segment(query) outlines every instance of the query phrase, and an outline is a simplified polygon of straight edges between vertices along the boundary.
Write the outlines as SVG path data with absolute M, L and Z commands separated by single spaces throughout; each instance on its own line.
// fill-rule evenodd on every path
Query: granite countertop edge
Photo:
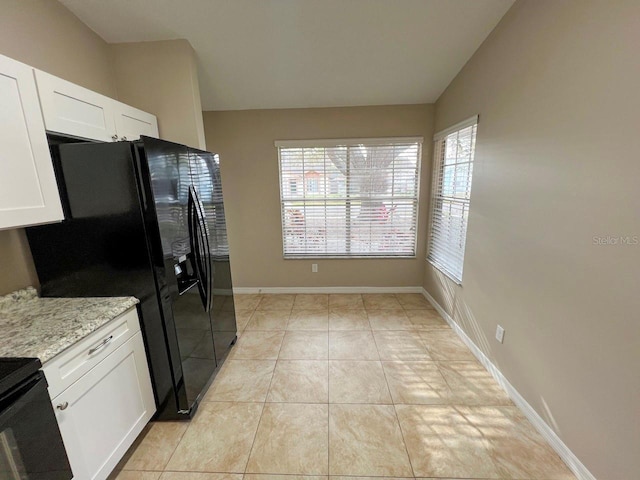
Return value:
M 139 303 L 138 299 L 134 297 L 45 298 L 39 298 L 33 286 L 0 297 L 0 357 L 37 357 L 44 364 Z

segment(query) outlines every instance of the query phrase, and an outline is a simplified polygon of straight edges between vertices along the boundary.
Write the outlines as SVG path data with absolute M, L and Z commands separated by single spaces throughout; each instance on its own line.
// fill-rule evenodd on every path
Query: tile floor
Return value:
M 194 420 L 188 423 L 152 423 L 134 445 L 111 478 L 121 480 L 288 480 L 357 477 L 476 479 L 573 480 L 573 475 L 427 301 L 419 294 L 377 295 L 239 295 L 236 300 L 239 340 L 202 402 Z

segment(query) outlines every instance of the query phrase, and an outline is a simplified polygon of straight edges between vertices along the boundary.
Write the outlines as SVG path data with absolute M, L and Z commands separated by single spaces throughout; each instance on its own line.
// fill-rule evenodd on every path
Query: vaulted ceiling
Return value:
M 221 110 L 427 103 L 434 102 L 512 5 L 514 0 L 107 0 L 59 0 L 108 43 L 147 41 L 183 38 L 189 40 L 198 57 L 202 102 L 204 110 Z

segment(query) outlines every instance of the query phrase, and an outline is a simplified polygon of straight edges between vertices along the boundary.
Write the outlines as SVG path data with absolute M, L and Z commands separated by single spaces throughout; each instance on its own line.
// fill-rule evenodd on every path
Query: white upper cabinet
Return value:
M 59 221 L 64 219 L 49 150 L 32 67 L 0 55 L 0 229 L 12 228 L 29 225 Z
M 114 108 L 115 100 L 97 93 L 39 70 L 35 70 L 38 89 L 46 130 L 53 132 L 76 137 L 104 141 L 113 141 L 117 139 Z
M 51 132 L 81 138 L 101 141 L 136 140 L 142 135 L 158 137 L 157 120 L 155 116 L 44 72 L 36 70 L 36 77 L 46 129 Z
M 155 116 L 120 102 L 114 102 L 116 130 L 119 140 L 135 140 L 139 139 L 141 135 L 158 138 L 158 131 L 157 120 Z

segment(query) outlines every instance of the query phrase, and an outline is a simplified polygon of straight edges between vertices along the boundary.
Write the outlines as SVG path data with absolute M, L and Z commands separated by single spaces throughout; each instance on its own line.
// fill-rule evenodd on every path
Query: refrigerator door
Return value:
M 157 276 L 162 277 L 166 284 L 166 291 L 162 293 L 166 327 L 174 333 L 170 337 L 170 349 L 178 390 L 178 403 L 182 411 L 191 410 L 210 381 L 217 366 L 210 318 L 206 306 L 208 300 L 206 296 L 208 280 L 205 265 L 205 241 L 201 237 L 201 229 L 197 214 L 198 204 L 191 182 L 188 151 L 186 146 L 147 137 L 141 137 L 142 145 L 143 170 L 148 168 L 148 174 L 143 176 L 149 179 L 150 197 L 147 208 L 149 216 L 157 218 L 158 232 L 158 241 L 154 249 Z
M 131 143 L 67 143 L 51 147 L 65 212 L 65 220 L 60 223 L 27 228 L 27 235 L 41 286 L 41 294 L 48 297 L 135 296 L 140 300 L 139 311 L 158 411 L 176 409 L 170 362 L 167 353 L 163 320 L 160 308 L 160 300 L 152 266 L 136 173 L 134 152 Z
M 216 354 L 218 362 L 222 361 L 235 341 L 237 332 L 229 256 L 229 250 L 221 180 L 218 155 L 193 149 L 189 149 L 190 156 L 189 160 L 191 180 L 200 203 L 202 214 L 204 235 L 208 245 L 207 258 L 211 276 L 209 284 L 210 294 L 210 313 Z

